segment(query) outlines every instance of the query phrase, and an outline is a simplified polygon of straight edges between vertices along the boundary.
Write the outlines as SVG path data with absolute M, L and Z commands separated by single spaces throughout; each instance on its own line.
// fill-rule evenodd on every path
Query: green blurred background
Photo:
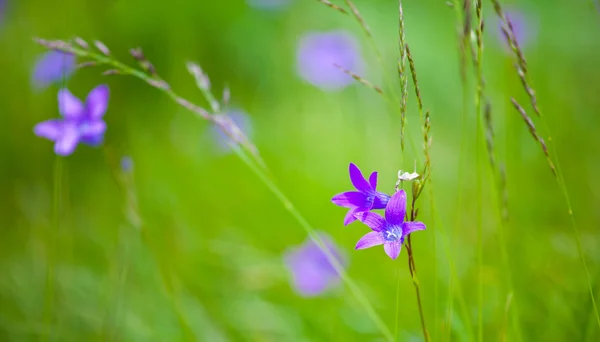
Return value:
M 100 69 L 81 69 L 65 85 L 81 98 L 98 83 L 107 83 L 111 89 L 105 150 L 80 146 L 73 155 L 63 159 L 59 196 L 53 188 L 55 157 L 50 142 L 32 135 L 35 123 L 58 116 L 55 85 L 41 92 L 31 87 L 31 72 L 36 59 L 45 50 L 31 41 L 34 36 L 52 39 L 77 36 L 104 41 L 116 57 L 129 63 L 128 49 L 140 46 L 169 84 L 187 99 L 205 105 L 185 67 L 185 61 L 196 60 L 210 76 L 215 90 L 230 86 L 233 106 L 248 112 L 253 124 L 253 139 L 282 190 L 315 228 L 328 233 L 349 258 L 348 271 L 392 332 L 397 323 L 399 341 L 422 341 L 418 311 L 404 251 L 392 262 L 379 247 L 355 252 L 352 247 L 368 229 L 358 222 L 343 228 L 345 210 L 330 203 L 332 195 L 350 189 L 348 162 L 357 163 L 365 172 L 380 171 L 379 190 L 392 192 L 398 169 L 411 170 L 415 161 L 422 166 L 420 122 L 412 85 L 409 92 L 408 143 L 404 154 L 400 148 L 398 110 L 369 89 L 356 84 L 337 92 L 325 92 L 303 81 L 296 73 L 297 40 L 306 32 L 344 29 L 357 36 L 367 65 L 365 78 L 383 86 L 384 72 L 396 80 L 397 36 L 397 2 L 390 0 L 355 0 L 369 26 L 386 65 L 382 66 L 357 22 L 312 0 L 293 0 L 275 11 L 253 7 L 241 0 L 207 1 L 88 0 L 6 1 L 0 28 L 0 72 L 3 84 L 0 108 L 0 341 L 54 340 L 59 341 L 381 341 L 385 339 L 346 286 L 341 285 L 317 298 L 303 298 L 294 292 L 282 258 L 284 252 L 306 240 L 305 232 L 254 174 L 234 155 L 215 154 L 215 143 L 206 137 L 210 126 L 137 79 L 119 76 L 103 77 Z M 421 198 L 419 217 L 429 228 L 412 236 L 428 329 L 434 341 L 599 341 L 600 333 L 566 203 L 541 151 L 508 100 L 514 95 L 533 116 L 509 55 L 497 35 L 497 21 L 489 1 L 483 1 L 486 21 L 484 68 L 487 96 L 491 98 L 498 159 L 506 167 L 509 221 L 501 226 L 495 187 L 482 140 L 478 142 L 473 69 L 468 66 L 469 83 L 461 87 L 456 12 L 443 1 L 405 0 L 406 37 L 415 60 L 423 99 L 432 119 L 432 181 Z M 531 76 L 563 172 L 594 293 L 600 296 L 600 210 L 599 111 L 600 107 L 600 16 L 589 0 L 561 1 L 539 0 L 506 3 L 528 14 L 537 36 L 524 48 Z M 131 156 L 135 164 L 132 181 L 137 191 L 143 234 L 132 227 L 123 211 L 129 204 L 114 177 L 114 165 L 107 162 L 106 156 Z M 54 297 L 47 296 L 47 273 L 51 270 Z M 57 198 L 61 201 L 58 228 L 53 212 Z M 478 216 L 484 226 L 481 246 L 477 237 Z M 478 314 L 480 281 L 483 293 L 481 321 Z M 478 246 L 484 251 L 482 265 L 478 264 Z M 503 247 L 509 262 L 503 262 Z

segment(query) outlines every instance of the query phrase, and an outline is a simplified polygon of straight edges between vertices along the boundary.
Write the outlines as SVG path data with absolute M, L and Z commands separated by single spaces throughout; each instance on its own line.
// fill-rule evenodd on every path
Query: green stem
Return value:
M 47 239 L 48 243 L 47 250 L 47 269 L 45 287 L 43 317 L 44 325 L 47 329 L 42 335 L 42 340 L 48 341 L 52 334 L 52 329 L 53 309 L 55 290 L 54 286 L 55 284 L 55 269 L 54 269 L 56 260 L 55 256 L 56 238 L 60 228 L 60 210 L 62 171 L 62 157 L 56 156 L 54 168 L 53 201 L 53 229 L 50 229 L 47 233 Z
M 292 203 L 276 185 L 269 175 L 268 170 L 262 159 L 260 159 L 245 146 L 241 147 L 234 143 L 232 147 L 237 155 L 259 178 L 276 197 L 280 200 L 284 207 L 296 220 L 299 224 L 306 232 L 311 240 L 314 241 L 324 254 L 358 301 L 363 307 L 364 311 L 372 320 L 384 336 L 386 340 L 393 341 L 394 339 L 389 329 L 378 315 L 366 296 L 360 289 L 358 285 L 353 281 L 338 260 L 325 245 L 321 238 L 301 214 L 295 208 Z M 59 46 L 54 48 L 72 53 L 78 56 L 91 59 L 102 64 L 110 65 L 124 74 L 130 75 L 138 78 L 153 86 L 166 94 L 177 103 L 182 105 L 182 98 L 178 95 L 169 87 L 162 87 L 156 86 L 156 79 L 140 71 L 130 67 L 107 56 L 96 53 L 76 47 L 69 44 L 67 47 Z M 197 111 L 186 107 L 202 118 L 214 122 L 212 115 L 197 107 Z

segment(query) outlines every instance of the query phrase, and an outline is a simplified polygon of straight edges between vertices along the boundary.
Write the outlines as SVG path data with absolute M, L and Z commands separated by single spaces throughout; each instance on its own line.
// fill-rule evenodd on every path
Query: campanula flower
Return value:
M 36 125 L 33 132 L 38 136 L 46 138 L 55 142 L 54 150 L 56 154 L 65 156 L 72 154 L 79 142 L 94 146 L 99 146 L 103 141 L 104 133 L 106 129 L 106 123 L 102 120 L 107 109 L 109 96 L 109 88 L 105 85 L 101 85 L 91 90 L 84 104 L 67 89 L 61 89 L 58 94 L 59 111 L 63 118 L 50 120 L 42 122 Z
M 377 172 L 373 172 L 370 176 L 368 182 L 363 176 L 359 168 L 355 164 L 350 163 L 349 168 L 350 180 L 357 191 L 350 191 L 339 194 L 332 198 L 332 202 L 339 206 L 350 208 L 344 220 L 344 225 L 348 225 L 357 219 L 356 214 L 374 209 L 381 209 L 385 208 L 390 198 L 389 195 L 376 191 L 377 181 Z
M 293 288 L 301 295 L 305 297 L 311 297 L 316 296 L 333 287 L 338 284 L 340 277 L 323 252 L 316 243 L 308 238 L 302 245 L 298 246 L 287 252 L 284 256 L 284 261 L 291 275 Z M 323 233 L 319 234 L 327 249 L 335 258 L 338 262 L 344 266 L 346 265 L 346 260 L 328 236 Z
M 48 87 L 51 83 L 56 83 L 69 78 L 75 69 L 75 56 L 71 54 L 59 51 L 52 50 L 47 52 L 38 58 L 34 67 L 32 78 L 32 83 L 36 88 L 41 89 Z
M 297 69 L 300 76 L 307 81 L 315 86 L 327 91 L 335 90 L 343 88 L 353 83 L 354 79 L 335 66 L 338 65 L 345 69 L 359 74 L 363 72 L 364 63 L 359 51 L 359 44 L 353 36 L 344 31 L 332 31 L 330 32 L 314 32 L 306 34 L 300 39 L 297 56 Z
M 400 253 L 401 247 L 406 237 L 411 233 L 418 230 L 423 230 L 427 227 L 421 222 L 404 222 L 406 211 L 406 194 L 404 190 L 400 190 L 393 195 L 389 201 L 385 210 L 385 218 L 374 212 L 364 212 L 356 215 L 359 220 L 369 226 L 373 231 L 368 233 L 361 238 L 356 245 L 355 249 L 364 249 L 383 244 L 386 253 L 391 259 L 396 259 Z

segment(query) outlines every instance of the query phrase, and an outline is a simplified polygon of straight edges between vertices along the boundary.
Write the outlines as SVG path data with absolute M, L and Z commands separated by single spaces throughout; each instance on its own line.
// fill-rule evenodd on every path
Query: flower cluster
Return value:
M 344 226 L 356 220 L 360 221 L 367 225 L 372 231 L 363 236 L 356 245 L 355 249 L 363 249 L 383 244 L 386 254 L 393 259 L 397 258 L 406 237 L 412 232 L 426 229 L 424 222 L 417 222 L 405 221 L 406 211 L 406 192 L 402 190 L 397 191 L 393 196 L 377 191 L 377 171 L 371 174 L 368 181 L 364 177 L 359 168 L 352 162 L 349 167 L 350 179 L 357 191 L 344 192 L 333 197 L 332 202 L 337 205 L 350 209 L 344 220 Z M 371 211 L 375 209 L 385 209 L 385 217 Z

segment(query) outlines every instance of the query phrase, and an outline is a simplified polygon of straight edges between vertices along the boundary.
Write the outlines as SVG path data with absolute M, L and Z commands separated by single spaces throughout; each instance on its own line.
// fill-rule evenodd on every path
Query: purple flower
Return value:
M 357 219 L 356 214 L 374 209 L 381 209 L 385 208 L 390 198 L 389 195 L 376 191 L 377 181 L 377 172 L 373 172 L 370 176 L 368 182 L 363 176 L 359 168 L 354 164 L 350 162 L 349 169 L 350 179 L 353 185 L 358 191 L 349 191 L 336 195 L 332 198 L 332 202 L 339 206 L 350 208 L 344 219 L 344 225 L 348 225 Z
M 105 85 L 100 85 L 92 90 L 88 95 L 85 104 L 83 103 L 66 89 L 61 89 L 58 94 L 59 111 L 64 119 L 55 119 L 42 122 L 36 125 L 33 132 L 38 136 L 46 138 L 55 142 L 55 153 L 62 156 L 70 155 L 75 149 L 78 143 L 81 142 L 93 146 L 97 146 L 102 143 L 106 125 L 102 118 L 107 109 L 109 96 L 109 88 Z
M 295 290 L 301 295 L 307 297 L 317 296 L 338 283 L 339 279 L 339 275 L 329 261 L 324 253 L 314 241 L 308 239 L 305 243 L 287 252 L 284 256 L 284 261 L 292 277 L 292 284 Z M 339 262 L 345 266 L 346 262 L 330 238 L 326 234 L 319 234 L 327 249 L 335 258 Z
M 123 156 L 120 161 L 120 166 L 122 171 L 126 173 L 130 173 L 133 169 L 134 165 L 133 159 L 129 156 Z
M 253 133 L 251 121 L 249 117 L 245 112 L 238 110 L 234 111 L 231 111 L 226 114 L 238 127 L 246 136 L 250 139 Z M 228 143 L 231 142 L 231 138 L 226 134 L 217 126 L 213 125 L 211 128 L 211 133 L 212 137 L 216 143 L 217 149 L 218 154 L 227 154 L 231 152 L 231 148 Z
M 45 88 L 51 84 L 70 77 L 70 75 L 75 71 L 75 57 L 74 55 L 58 51 L 49 51 L 38 58 L 35 65 L 32 77 L 32 82 L 36 88 L 40 89 Z
M 315 32 L 306 34 L 300 39 L 297 57 L 297 69 L 300 76 L 310 83 L 324 90 L 334 90 L 343 88 L 355 82 L 352 77 L 346 74 L 334 65 L 338 65 L 346 69 L 358 74 L 362 73 L 364 63 L 359 53 L 359 44 L 353 36 L 344 31 L 333 31 L 324 33 Z
M 6 0 L 0 0 L 0 24 L 1 24 L 4 18 L 4 14 L 6 9 Z
M 415 231 L 426 229 L 425 224 L 421 222 L 405 222 L 404 219 L 406 212 L 406 194 L 404 190 L 400 190 L 393 195 L 389 201 L 385 210 L 385 219 L 376 213 L 370 212 L 364 212 L 356 215 L 359 220 L 369 226 L 373 231 L 366 234 L 356 244 L 356 249 L 364 249 L 383 244 L 386 253 L 391 259 L 396 259 L 400 253 L 401 247 L 407 235 Z
M 292 0 L 246 0 L 249 6 L 260 9 L 269 10 L 277 10 L 282 8 L 289 4 Z
M 530 42 L 536 38 L 537 34 L 535 20 L 526 16 L 524 12 L 513 10 L 506 10 L 505 15 L 512 25 L 515 37 L 518 44 L 521 48 L 525 48 Z M 503 42 L 506 48 L 510 51 L 510 47 L 502 31 L 503 22 L 499 19 L 498 32 L 499 40 Z

